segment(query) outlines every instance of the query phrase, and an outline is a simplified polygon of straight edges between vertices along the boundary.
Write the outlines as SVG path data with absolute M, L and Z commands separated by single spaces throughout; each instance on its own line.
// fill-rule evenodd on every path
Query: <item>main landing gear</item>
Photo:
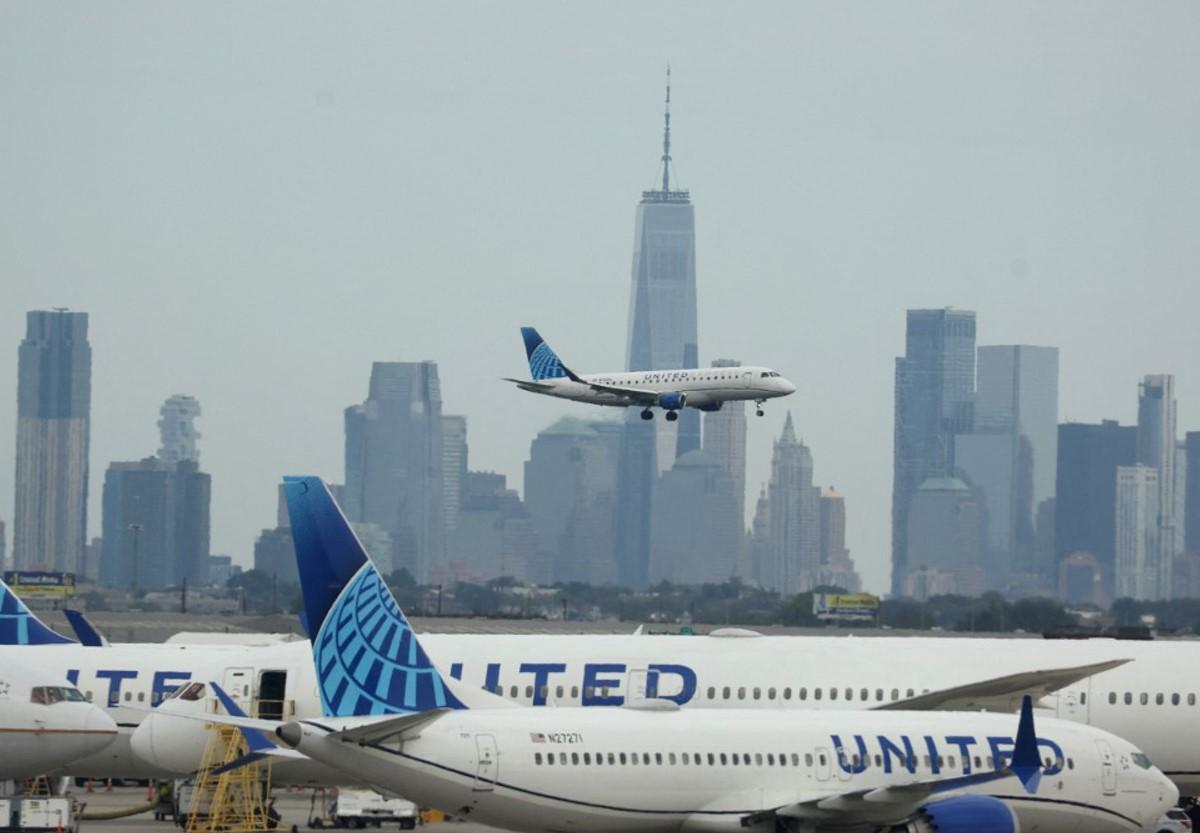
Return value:
M 653 411 L 647 408 L 642 411 L 640 415 L 643 420 L 652 420 L 654 416 Z
M 665 419 L 670 422 L 678 420 L 679 416 L 677 411 L 671 410 L 673 411 L 668 411 L 665 415 Z

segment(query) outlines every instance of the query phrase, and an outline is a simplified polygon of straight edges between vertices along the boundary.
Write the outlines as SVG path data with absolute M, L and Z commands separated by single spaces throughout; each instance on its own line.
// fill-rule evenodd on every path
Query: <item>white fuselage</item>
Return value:
M 96 753 L 114 741 L 117 735 L 117 726 L 100 708 L 79 698 L 79 694 L 66 686 L 64 679 L 6 663 L 0 677 L 0 780 L 22 779 L 53 772 L 75 761 Z
M 421 728 L 417 738 L 362 745 L 333 739 L 328 725 L 319 719 L 300 724 L 299 751 L 376 786 L 473 821 L 529 833 L 547 831 L 673 833 L 678 830 L 734 833 L 746 829 L 746 817 L 819 798 L 1003 768 L 1002 759 L 1011 753 L 1016 716 L 949 712 L 840 712 L 826 716 L 813 712 L 736 709 L 717 716 L 694 708 L 668 712 L 621 709 L 489 709 L 452 712 Z M 1179 797 L 1174 785 L 1125 741 L 1089 727 L 1057 720 L 1040 720 L 1036 729 L 1046 769 L 1033 795 L 1013 776 L 939 794 L 936 799 L 968 794 L 992 796 L 1005 802 L 1017 817 L 1020 829 L 1054 833 L 1134 831 L 1164 813 Z M 839 816 L 813 807 L 802 811 L 800 821 L 838 826 Z M 918 799 L 913 807 L 879 808 L 881 822 L 899 823 L 927 799 Z M 774 818 L 749 822 L 755 830 L 772 831 Z
M 524 704 L 614 706 L 646 693 L 653 674 L 653 694 L 678 701 L 689 708 L 758 708 L 768 710 L 864 709 L 922 692 L 972 683 L 1010 674 L 1122 659 L 1134 661 L 1071 685 L 1038 703 L 1042 713 L 1103 728 L 1140 746 L 1189 795 L 1200 790 L 1200 644 L 1188 641 L 1129 642 L 1110 640 L 1063 641 L 929 637 L 766 636 L 746 638 L 706 636 L 422 634 L 422 643 L 447 674 Z M 266 681 L 283 682 L 282 717 L 317 717 L 321 714 L 309 643 L 303 641 L 267 647 L 155 645 L 0 647 L 0 668 L 24 661 L 36 650 L 40 667 L 73 680 L 99 704 L 113 703 L 108 712 L 124 730 L 121 742 L 81 765 L 80 774 L 186 772 L 196 767 L 207 739 L 202 725 L 185 720 L 164 721 L 141 734 L 140 760 L 130 754 L 129 735 L 144 715 L 123 705 L 147 707 L 188 679 L 217 680 L 228 690 L 275 700 Z
M 523 389 L 542 394 L 591 404 L 624 407 L 649 404 L 635 398 L 621 394 L 619 389 L 634 389 L 664 395 L 683 394 L 685 407 L 713 408 L 726 401 L 760 401 L 785 396 L 795 391 L 795 386 L 770 368 L 762 367 L 724 367 L 589 374 L 580 376 L 582 383 L 567 378 L 547 379 L 522 385 Z

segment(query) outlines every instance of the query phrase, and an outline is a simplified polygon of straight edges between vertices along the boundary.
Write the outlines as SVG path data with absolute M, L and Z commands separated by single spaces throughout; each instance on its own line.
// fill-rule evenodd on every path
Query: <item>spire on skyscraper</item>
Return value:
M 782 444 L 797 444 L 797 438 L 795 433 L 792 415 L 789 409 L 787 414 L 784 427 L 779 442 Z
M 663 173 L 662 190 L 664 194 L 669 193 L 669 172 L 671 159 L 670 152 L 670 81 L 671 71 L 668 63 L 666 73 L 666 88 L 664 118 L 664 136 L 662 162 L 663 166 Z

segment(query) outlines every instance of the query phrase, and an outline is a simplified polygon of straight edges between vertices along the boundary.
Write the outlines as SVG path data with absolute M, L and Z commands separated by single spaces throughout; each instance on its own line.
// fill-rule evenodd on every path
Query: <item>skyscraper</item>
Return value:
M 1184 546 L 1185 552 L 1200 558 L 1200 432 L 1187 432 L 1185 439 L 1186 480 L 1185 515 L 1184 519 L 1185 537 Z
M 905 572 L 909 566 L 907 525 L 911 500 L 926 478 L 950 476 L 954 471 L 955 435 L 973 430 L 974 424 L 975 335 L 976 331 L 975 312 L 947 309 L 909 309 L 907 316 L 905 356 L 896 359 L 895 376 L 894 471 L 892 510 L 892 590 L 896 595 L 902 593 Z
M 936 594 L 980 595 L 984 590 L 983 539 L 984 511 L 975 493 L 959 478 L 933 477 L 925 480 L 910 502 L 907 529 L 910 564 L 901 593 L 921 599 Z
M 1143 600 L 1157 600 L 1164 597 L 1165 588 L 1160 585 L 1162 570 L 1159 561 L 1162 551 L 1159 545 L 1159 473 L 1156 468 L 1139 464 L 1117 468 L 1116 485 L 1115 553 L 1116 561 L 1116 597 Z
M 13 529 L 13 564 L 18 569 L 39 568 L 81 573 L 86 531 L 90 413 L 91 350 L 87 338 L 88 314 L 59 310 L 27 312 L 27 332 L 19 348 L 17 445 Z
M 1136 426 L 1120 426 L 1115 420 L 1106 420 L 1099 424 L 1067 423 L 1060 425 L 1058 434 L 1055 515 L 1055 556 L 1060 565 L 1070 558 L 1081 564 L 1089 563 L 1084 556 L 1093 557 L 1101 570 L 1103 596 L 1113 599 L 1116 573 L 1115 539 L 1117 468 L 1123 466 L 1132 466 L 1136 459 Z
M 747 428 L 744 402 L 726 402 L 719 411 L 705 413 L 703 417 L 703 449 L 722 466 L 729 476 L 733 493 L 737 499 L 736 514 L 730 521 L 735 524 L 740 535 L 745 533 L 744 507 L 746 496 L 745 490 L 746 468 L 746 446 Z M 713 367 L 739 367 L 740 361 L 728 359 L 717 359 L 712 362 Z
M 200 405 L 194 397 L 183 395 L 174 395 L 167 400 L 161 408 L 158 426 L 160 430 L 161 445 L 157 457 L 167 462 L 198 461 L 197 441 L 201 435 L 195 430 L 194 421 L 201 413 Z
M 636 213 L 627 346 L 626 370 L 633 371 L 694 366 L 698 364 L 695 258 L 694 211 L 688 191 L 671 189 L 670 116 L 670 87 L 668 75 L 664 128 L 661 189 L 644 191 Z M 626 586 L 639 587 L 646 585 L 650 544 L 650 512 L 657 475 L 668 467 L 676 456 L 700 445 L 699 412 L 685 407 L 675 423 L 660 419 L 644 423 L 635 409 L 628 409 L 620 454 L 616 508 L 617 550 L 619 554 L 619 581 Z
M 843 588 L 850 592 L 860 592 L 861 582 L 846 546 L 846 509 L 845 498 L 832 487 L 820 490 L 819 511 L 819 556 L 820 566 L 817 584 L 831 585 Z
M 1050 554 L 1039 549 L 1037 529 L 1039 512 L 1046 516 L 1054 498 L 1057 457 L 1057 414 L 1058 348 L 1017 345 L 979 347 L 974 431 L 955 436 L 956 470 L 981 492 L 986 508 L 986 545 L 988 553 L 989 585 L 994 589 L 1008 588 L 1032 595 L 1051 585 L 1055 571 Z
M 343 505 L 351 521 L 374 524 L 391 536 L 394 553 L 392 568 L 406 568 L 419 581 L 425 581 L 432 570 L 442 565 L 445 553 L 445 535 L 442 421 L 440 389 L 437 366 L 433 361 L 416 362 L 375 362 L 372 367 L 368 398 L 363 404 L 345 409 L 345 472 L 346 480 Z
M 770 481 L 768 486 L 770 558 L 762 579 L 765 587 L 785 593 L 804 592 L 812 587 L 820 565 L 819 541 L 819 489 L 813 485 L 813 462 L 810 450 L 797 439 L 790 411 L 781 435 L 774 445 Z
M 1175 504 L 1176 404 L 1174 394 L 1174 377 L 1169 374 L 1154 374 L 1145 376 L 1139 386 L 1137 445 L 1137 462 L 1157 470 L 1157 544 L 1159 551 L 1154 557 L 1158 573 L 1157 584 L 1161 598 L 1170 598 L 1172 585 L 1172 568 L 1176 553 Z
M 721 583 L 736 573 L 744 533 L 734 525 L 735 501 L 731 479 L 721 463 L 698 448 L 677 459 L 673 467 L 662 475 L 654 497 L 651 558 L 649 580 L 652 585 L 662 581 L 678 584 Z
M 442 420 L 442 462 L 445 524 L 448 533 L 454 529 L 461 506 L 464 487 L 468 469 L 467 418 L 461 415 L 443 415 Z

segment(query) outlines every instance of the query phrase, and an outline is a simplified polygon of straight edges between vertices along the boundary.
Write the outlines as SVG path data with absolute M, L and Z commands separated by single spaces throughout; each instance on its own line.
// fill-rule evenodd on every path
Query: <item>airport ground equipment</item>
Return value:
M 0 799 L 0 830 L 4 833 L 64 833 L 74 833 L 77 828 L 74 801 L 70 797 L 60 796 L 19 796 Z
M 278 817 L 272 810 L 267 799 L 270 788 L 270 763 L 256 762 L 225 769 L 247 753 L 247 748 L 236 728 L 214 724 L 201 766 L 196 775 L 184 819 L 185 833 L 264 833 L 277 825 Z
M 321 801 L 322 813 L 315 813 L 317 797 L 315 792 L 310 810 L 309 826 L 315 828 L 329 827 L 362 829 L 369 826 L 380 827 L 386 824 L 397 823 L 402 830 L 410 830 L 416 827 L 420 809 L 413 802 L 397 797 L 387 797 L 373 790 L 365 788 L 338 788 L 332 801 Z

